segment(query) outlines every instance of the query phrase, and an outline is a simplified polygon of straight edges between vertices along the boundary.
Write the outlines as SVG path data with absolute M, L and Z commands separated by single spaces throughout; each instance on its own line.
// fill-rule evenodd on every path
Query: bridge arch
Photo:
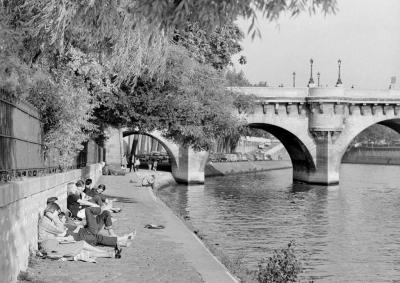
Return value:
M 176 144 L 174 144 L 162 137 L 161 133 L 154 131 L 151 133 L 143 132 L 135 130 L 125 129 L 122 133 L 123 138 L 127 137 L 131 135 L 138 134 L 151 137 L 152 138 L 158 141 L 164 148 L 167 152 L 169 156 L 171 165 L 171 170 L 173 170 L 173 168 L 177 168 L 178 165 L 176 153 L 177 148 Z
M 395 131 L 400 134 L 400 118 L 394 117 L 388 117 L 386 116 L 377 118 L 372 116 L 371 119 L 365 119 L 360 122 L 359 120 L 356 125 L 352 125 L 352 127 L 349 127 L 343 131 L 337 141 L 338 151 L 338 161 L 340 164 L 344 156 L 352 141 L 360 134 L 365 130 L 370 127 L 377 124 L 385 126 Z
M 157 140 L 165 149 L 170 157 L 171 167 L 171 173 L 177 183 L 193 184 L 204 183 L 204 170 L 208 157 L 208 152 L 203 151 L 199 152 L 195 152 L 191 147 L 184 147 L 174 142 L 163 137 L 160 131 L 143 132 L 126 128 L 119 129 L 111 129 L 108 131 L 110 136 L 107 146 L 109 155 L 115 161 L 118 157 L 121 158 L 121 152 L 115 146 L 115 143 L 121 144 L 124 137 L 134 134 L 140 134 L 149 136 Z M 118 154 L 114 151 L 119 151 Z M 118 164 L 120 162 L 119 158 Z
M 316 167 L 315 161 L 311 152 L 313 148 L 310 148 L 305 144 L 304 137 L 295 134 L 289 130 L 279 126 L 265 123 L 251 123 L 247 125 L 252 128 L 262 129 L 275 136 L 284 146 L 290 156 L 293 168 L 293 177 L 296 181 L 298 175 L 302 176 L 303 175 L 315 171 Z

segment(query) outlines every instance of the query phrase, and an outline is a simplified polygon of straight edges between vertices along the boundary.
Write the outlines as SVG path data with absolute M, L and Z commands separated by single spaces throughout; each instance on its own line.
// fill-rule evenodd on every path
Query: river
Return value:
M 296 240 L 296 252 L 302 263 L 304 269 L 303 278 L 317 282 L 394 282 L 400 278 L 400 166 L 363 165 L 341 164 L 340 185 L 330 187 L 292 183 L 292 173 L 291 169 L 208 178 L 204 185 L 192 186 L 175 186 L 159 190 L 159 196 L 176 212 L 190 219 L 194 227 L 200 230 L 211 244 L 216 245 L 232 258 L 242 257 L 245 265 L 252 270 L 257 269 L 257 262 L 263 257 L 271 255 L 273 249 L 285 247 L 290 240 Z

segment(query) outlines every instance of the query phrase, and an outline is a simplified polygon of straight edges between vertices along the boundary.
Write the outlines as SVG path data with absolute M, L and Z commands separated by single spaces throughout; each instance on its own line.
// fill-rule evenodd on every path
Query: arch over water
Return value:
M 285 128 L 270 124 L 262 123 L 252 123 L 247 126 L 253 128 L 262 129 L 273 135 L 283 144 L 289 155 L 291 159 L 293 167 L 293 171 L 302 172 L 307 172 L 314 171 L 316 167 L 313 157 L 309 150 L 300 137 Z
M 131 130 L 127 129 L 129 130 L 124 130 L 122 133 L 123 138 L 124 138 L 131 135 L 138 134 L 151 137 L 152 138 L 158 141 L 164 148 L 167 152 L 170 158 L 171 169 L 177 167 L 178 165 L 177 159 L 176 152 L 177 145 L 172 143 L 164 138 L 162 136 L 160 132 L 154 131 L 151 133 L 144 132 L 133 130 Z
M 365 130 L 370 127 L 374 125 L 382 125 L 387 127 L 395 131 L 400 134 L 400 118 L 395 118 L 381 117 L 381 119 L 377 120 L 376 119 L 372 121 L 367 119 L 364 123 L 360 123 L 356 126 L 354 126 L 350 129 L 343 131 L 340 137 L 337 141 L 338 146 L 340 146 L 339 150 L 338 159 L 339 163 L 341 163 L 344 156 L 352 141 L 360 134 Z

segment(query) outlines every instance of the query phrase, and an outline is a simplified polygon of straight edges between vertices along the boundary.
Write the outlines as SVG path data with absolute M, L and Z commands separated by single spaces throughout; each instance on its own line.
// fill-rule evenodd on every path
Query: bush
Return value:
M 296 257 L 294 249 L 295 241 L 291 241 L 286 248 L 278 250 L 274 250 L 272 257 L 262 259 L 258 266 L 258 271 L 257 276 L 258 282 L 263 283 L 277 282 L 281 283 L 290 282 L 296 282 L 298 276 L 302 271 L 301 263 Z

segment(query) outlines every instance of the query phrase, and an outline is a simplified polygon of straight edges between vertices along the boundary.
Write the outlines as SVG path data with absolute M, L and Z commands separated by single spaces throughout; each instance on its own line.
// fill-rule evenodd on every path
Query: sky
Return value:
M 345 87 L 352 87 L 366 89 L 387 89 L 392 75 L 397 77 L 397 88 L 400 88 L 400 0 L 337 0 L 338 13 L 325 16 L 321 13 L 310 16 L 306 12 L 294 18 L 284 15 L 276 22 L 270 22 L 259 18 L 258 25 L 261 32 L 261 38 L 252 39 L 247 35 L 242 44 L 243 50 L 240 55 L 244 55 L 247 59 L 247 64 L 243 66 L 234 63 L 236 70 L 243 70 L 251 82 L 267 81 L 270 86 L 277 86 L 282 83 L 286 86 L 292 86 L 292 73 L 296 71 L 296 87 L 305 87 L 310 77 L 310 57 L 314 60 L 313 71 L 314 81 L 317 82 L 316 73 L 320 72 L 321 85 L 335 86 L 338 70 L 337 61 L 340 57 L 342 62 L 341 67 L 342 80 Z M 238 25 L 246 33 L 251 22 L 239 19 Z

